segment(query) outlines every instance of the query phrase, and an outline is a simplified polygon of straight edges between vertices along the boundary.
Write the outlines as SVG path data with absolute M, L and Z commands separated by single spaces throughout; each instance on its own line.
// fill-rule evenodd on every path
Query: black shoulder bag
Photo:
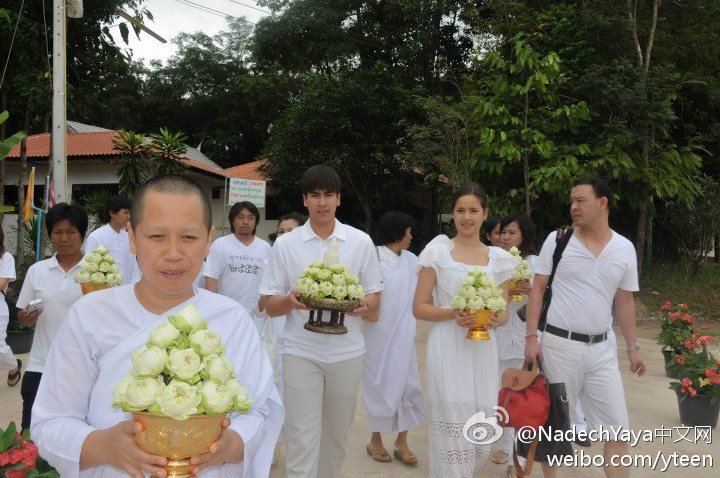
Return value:
M 551 274 L 548 279 L 548 283 L 544 292 L 543 300 L 543 304 L 540 315 L 538 326 L 538 330 L 544 330 L 550 303 L 552 298 L 552 285 L 557 268 L 563 253 L 573 233 L 573 228 L 569 227 L 564 229 L 558 229 L 556 233 L 556 247 L 553 256 L 553 262 Z M 517 314 L 521 321 L 526 322 L 527 303 L 517 310 Z

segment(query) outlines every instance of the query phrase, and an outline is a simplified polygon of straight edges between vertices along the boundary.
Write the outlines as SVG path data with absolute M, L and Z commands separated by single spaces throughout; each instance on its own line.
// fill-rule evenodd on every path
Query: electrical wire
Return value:
M 3 71 L 2 76 L 0 79 L 0 90 L 3 84 L 12 51 L 15 38 L 18 28 L 24 6 L 24 0 L 22 0 L 20 8 L 18 14 L 18 16 L 13 34 L 10 44 L 8 54 Z

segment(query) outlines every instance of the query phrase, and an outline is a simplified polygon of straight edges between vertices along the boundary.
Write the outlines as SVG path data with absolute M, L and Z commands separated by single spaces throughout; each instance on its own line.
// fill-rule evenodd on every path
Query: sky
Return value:
M 153 15 L 154 21 L 145 20 L 144 24 L 169 42 L 164 44 L 145 33 L 141 33 L 140 42 L 131 30 L 129 47 L 133 49 L 133 57 L 138 60 L 143 59 L 146 64 L 153 59 L 166 60 L 176 52 L 175 46 L 171 41 L 178 33 L 183 32 L 191 33 L 201 31 L 211 36 L 226 28 L 226 24 L 223 14 L 240 17 L 244 16 L 248 21 L 255 22 L 267 14 L 254 9 L 258 8 L 253 0 L 146 0 L 145 5 Z M 119 38 L 119 33 L 115 27 L 111 33 Z M 215 14 L 201 8 L 206 7 L 215 11 Z

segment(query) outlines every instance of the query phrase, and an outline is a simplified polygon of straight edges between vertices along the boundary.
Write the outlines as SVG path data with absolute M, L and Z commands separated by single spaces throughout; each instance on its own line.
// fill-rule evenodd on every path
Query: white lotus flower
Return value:
M 113 399 L 112 403 L 113 407 L 120 408 L 126 400 L 127 389 L 129 384 L 135 380 L 135 377 L 131 375 L 127 375 L 117 383 L 112 392 Z
M 91 279 L 90 273 L 80 270 L 75 276 L 75 281 L 79 283 L 89 283 Z
M 190 416 L 198 413 L 198 408 L 202 399 L 202 393 L 197 387 L 181 381 L 173 380 L 165 386 L 158 397 L 156 403 L 148 409 L 151 412 L 169 416 L 177 420 L 186 420 Z
M 149 344 L 162 348 L 166 348 L 173 344 L 180 335 L 180 331 L 175 326 L 168 322 L 164 322 L 151 329 Z
M 202 329 L 194 332 L 189 335 L 189 341 L 194 350 L 202 356 L 208 356 L 217 352 L 220 347 L 220 336 L 216 333 L 206 329 Z
M 326 297 L 330 296 L 333 292 L 334 288 L 332 283 L 328 281 L 324 281 L 319 284 L 319 291 L 322 297 Z
M 346 279 L 344 275 L 340 273 L 336 273 L 332 275 L 331 280 L 334 285 L 345 285 L 346 283 Z
M 126 397 L 122 407 L 123 411 L 139 411 L 148 409 L 151 405 L 155 404 L 162 391 L 164 384 L 161 379 L 150 377 L 137 377 L 127 385 Z
M 82 264 L 81 269 L 82 272 L 87 272 L 85 273 L 91 274 L 95 272 L 98 272 L 98 263 L 94 262 L 87 262 L 87 261 Z
M 249 410 L 252 405 L 253 401 L 249 397 L 247 389 L 241 385 L 238 384 L 236 396 L 235 397 L 233 409 L 239 413 L 245 413 Z
M 219 383 L 212 381 L 207 381 L 202 384 L 202 405 L 206 413 L 213 414 L 226 413 L 232 410 L 234 400 L 236 396 L 234 388 L 224 383 Z
M 336 285 L 333 290 L 332 297 L 338 300 L 342 300 L 346 298 L 348 295 L 348 288 L 344 285 Z
M 195 383 L 200 380 L 199 374 L 203 367 L 203 363 L 201 357 L 195 350 L 191 348 L 181 350 L 173 348 L 169 350 L 167 362 L 167 369 L 174 377 L 191 383 Z
M 205 369 L 204 374 L 211 380 L 220 383 L 225 383 L 235 377 L 234 365 L 226 358 L 224 356 L 214 355 L 205 358 Z
M 101 244 L 92 252 L 97 253 L 102 256 L 102 255 L 106 255 L 110 252 L 108 248 L 107 248 Z
M 100 272 L 106 273 L 111 272 L 112 264 L 108 263 L 110 262 L 103 261 L 99 263 L 98 268 Z
M 156 346 L 146 346 L 139 347 L 132 355 L 132 361 L 133 365 L 131 371 L 134 376 L 142 376 L 155 377 L 164 371 L 167 356 L 164 350 Z
M 85 257 L 85 262 L 94 263 L 98 263 L 102 260 L 102 256 L 96 252 L 93 252 Z
M 363 289 L 360 285 L 354 284 L 352 284 L 347 286 L 347 290 L 348 296 L 349 298 L 354 300 L 361 299 L 365 297 L 365 294 Z
M 95 272 L 90 275 L 90 283 L 93 284 L 105 284 L 106 282 L 105 274 L 101 272 Z
M 177 313 L 176 315 L 168 317 L 168 320 L 182 332 L 188 334 L 194 331 L 207 328 L 207 324 L 202 320 L 197 309 L 194 304 L 190 304 Z

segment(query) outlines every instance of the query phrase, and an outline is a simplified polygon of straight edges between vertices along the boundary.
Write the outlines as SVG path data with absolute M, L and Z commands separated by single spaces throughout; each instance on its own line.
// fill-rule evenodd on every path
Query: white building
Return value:
M 72 200 L 78 200 L 96 191 L 107 190 L 116 193 L 118 181 L 116 173 L 117 168 L 113 163 L 122 154 L 113 149 L 112 140 L 116 135 L 116 131 L 68 121 L 67 150 L 67 190 Z M 230 233 L 227 215 L 229 208 L 227 196 L 228 190 L 229 178 L 260 180 L 266 180 L 257 168 L 263 163 L 259 161 L 224 169 L 194 148 L 188 148 L 183 161 L 189 168 L 189 175 L 201 185 L 212 199 L 213 223 L 218 231 L 218 237 Z M 40 205 L 44 192 L 45 180 L 47 173 L 51 139 L 49 133 L 44 133 L 27 137 L 27 156 L 28 170 L 23 182 L 27 183 L 27 175 L 32 167 L 36 168 L 35 179 L 35 197 L 36 205 Z M 17 186 L 20 172 L 20 145 L 10 152 L 5 161 L 5 205 L 18 206 Z M 17 214 L 5 214 L 2 225 L 6 236 L 5 246 L 11 251 L 15 250 Z M 266 211 L 260 208 L 261 222 L 256 235 L 263 238 L 275 230 L 276 225 L 275 221 L 265 221 Z

